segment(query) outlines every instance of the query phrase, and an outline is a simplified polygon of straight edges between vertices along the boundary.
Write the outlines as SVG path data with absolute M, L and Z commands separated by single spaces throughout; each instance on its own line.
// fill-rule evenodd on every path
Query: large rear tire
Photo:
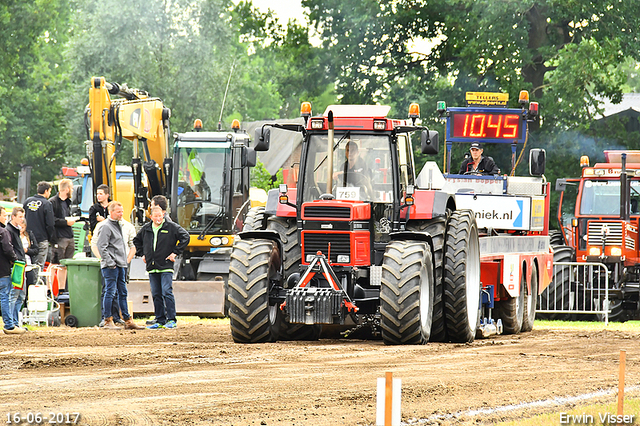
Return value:
M 275 216 L 272 216 L 267 219 L 266 229 L 276 231 L 280 236 L 283 247 L 283 252 L 282 257 L 284 268 L 284 282 L 286 283 L 289 276 L 294 273 L 299 271 L 299 266 L 301 262 L 301 247 L 298 240 L 297 225 L 295 219 L 287 219 Z
M 258 343 L 272 341 L 277 338 L 272 326 L 269 313 L 269 286 L 271 281 L 277 277 L 281 264 L 279 249 L 277 244 L 271 240 L 254 239 L 236 240 L 231 256 L 230 271 L 228 284 L 229 290 L 229 315 L 232 338 L 237 343 Z
M 382 273 L 380 299 L 380 305 L 382 338 L 385 344 L 424 344 L 428 342 L 432 324 L 433 304 L 433 268 L 431 250 L 428 244 L 415 241 L 395 241 L 387 245 L 382 264 Z
M 432 238 L 433 252 L 434 284 L 433 307 L 433 316 L 429 341 L 441 342 L 446 341 L 446 328 L 444 311 L 443 290 L 444 280 L 443 275 L 443 260 L 444 244 L 447 220 L 447 217 L 440 217 L 429 221 L 414 225 L 410 223 L 407 229 L 418 232 L 428 232 Z
M 460 210 L 452 212 L 447 227 L 444 251 L 444 291 L 443 295 L 445 319 L 448 339 L 454 342 L 470 342 L 474 340 L 480 317 L 481 286 L 480 279 L 480 257 L 477 227 L 473 211 L 467 210 Z
M 521 331 L 526 332 L 530 331 L 533 329 L 536 312 L 537 301 L 538 291 L 538 271 L 537 267 L 535 263 L 533 263 L 531 276 L 530 289 L 527 293 L 525 300 L 524 315 L 523 323 Z
M 248 212 L 244 220 L 243 231 L 260 230 L 265 229 L 265 206 L 257 206 L 251 208 Z
M 524 270 L 522 269 L 519 287 L 519 295 L 516 297 L 507 296 L 507 300 L 496 301 L 494 313 L 496 318 L 502 319 L 504 334 L 517 334 L 522 330 L 525 308 L 526 284 L 526 275 Z

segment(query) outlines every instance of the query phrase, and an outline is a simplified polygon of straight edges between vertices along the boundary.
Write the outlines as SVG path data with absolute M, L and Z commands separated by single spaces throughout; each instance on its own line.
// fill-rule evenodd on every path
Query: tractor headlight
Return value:
M 592 247 L 590 248 L 589 249 L 589 256 L 598 256 L 601 254 L 600 249 L 599 247 Z
M 612 247 L 611 250 L 611 256 L 621 256 L 622 252 L 621 248 L 619 247 Z
M 210 244 L 213 246 L 220 246 L 222 243 L 222 241 L 220 237 L 212 237 L 210 241 Z
M 221 240 L 221 244 L 224 245 L 228 245 L 229 243 L 229 238 L 227 237 L 222 237 Z

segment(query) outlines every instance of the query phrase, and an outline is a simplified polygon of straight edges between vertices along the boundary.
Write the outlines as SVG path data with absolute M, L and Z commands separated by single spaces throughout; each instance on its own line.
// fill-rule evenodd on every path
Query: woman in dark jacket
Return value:
M 27 230 L 26 220 L 21 229 L 20 235 L 25 252 L 28 257 L 26 270 L 25 283 L 28 285 L 36 284 L 37 280 L 38 268 L 36 267 L 35 260 L 39 252 L 38 243 L 33 232 Z

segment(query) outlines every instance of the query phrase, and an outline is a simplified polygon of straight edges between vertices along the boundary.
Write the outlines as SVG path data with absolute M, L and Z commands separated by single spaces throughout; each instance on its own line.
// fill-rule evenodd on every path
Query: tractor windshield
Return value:
M 601 181 L 587 180 L 583 184 L 581 197 L 580 214 L 585 215 L 611 215 L 620 216 L 620 180 L 605 180 Z M 630 213 L 635 215 L 640 214 L 640 181 L 631 181 Z
M 327 159 L 328 143 L 327 135 L 312 135 L 309 142 L 305 179 L 305 188 L 302 201 L 310 201 L 318 199 L 320 195 L 329 192 L 333 194 L 337 200 L 352 200 L 382 202 L 392 202 L 393 192 L 389 135 L 360 135 L 350 131 L 345 133 L 336 132 L 334 139 L 333 169 L 329 172 Z M 330 172 L 333 178 L 332 188 L 326 188 Z
M 178 174 L 177 185 L 174 191 L 177 198 L 177 219 L 179 224 L 190 232 L 199 232 L 212 220 L 216 220 L 210 231 L 216 232 L 223 223 L 222 218 L 224 214 L 224 186 L 225 176 L 229 169 L 227 157 L 229 150 L 224 148 L 180 147 L 178 151 Z

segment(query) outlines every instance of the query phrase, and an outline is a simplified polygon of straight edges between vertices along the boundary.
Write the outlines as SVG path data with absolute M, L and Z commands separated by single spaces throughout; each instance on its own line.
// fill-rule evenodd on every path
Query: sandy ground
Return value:
M 0 335 L 0 421 L 6 424 L 9 415 L 19 412 L 24 416 L 42 413 L 44 425 L 54 416 L 54 425 L 67 413 L 79 413 L 79 425 L 375 425 L 376 379 L 389 372 L 402 380 L 402 421 L 410 424 L 467 425 L 490 424 L 503 420 L 525 418 L 541 412 L 557 412 L 559 407 L 529 408 L 477 415 L 463 414 L 447 419 L 436 416 L 568 396 L 574 396 L 617 387 L 619 351 L 627 350 L 627 386 L 640 385 L 640 334 L 608 330 L 586 331 L 543 329 L 515 336 L 497 336 L 467 344 L 447 344 L 433 343 L 423 346 L 387 347 L 380 341 L 322 339 L 316 342 L 283 342 L 249 345 L 233 344 L 227 320 L 194 320 L 174 330 L 108 331 L 95 328 L 43 328 L 18 336 Z M 615 395 L 587 402 L 615 402 Z

